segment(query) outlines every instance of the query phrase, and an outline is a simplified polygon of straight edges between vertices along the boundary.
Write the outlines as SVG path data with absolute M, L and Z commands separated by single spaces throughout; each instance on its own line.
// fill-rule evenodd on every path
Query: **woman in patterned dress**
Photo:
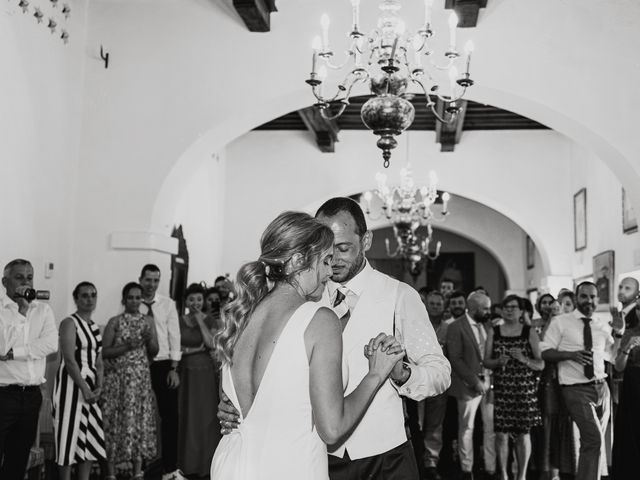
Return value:
M 522 299 L 515 295 L 508 295 L 502 303 L 503 325 L 495 327 L 489 331 L 485 353 L 485 366 L 494 370 L 494 429 L 496 433 L 496 444 L 502 480 L 507 480 L 509 435 L 515 437 L 516 455 L 518 463 L 518 480 L 525 480 L 531 452 L 530 428 L 541 424 L 541 416 L 537 398 L 537 373 L 544 368 L 544 361 L 540 359 L 539 336 L 533 328 L 520 322 L 522 311 Z
M 144 475 L 142 470 L 143 462 L 157 456 L 155 402 L 151 384 L 149 361 L 158 351 L 158 342 L 152 317 L 141 314 L 139 308 L 142 298 L 142 287 L 134 281 L 125 285 L 122 293 L 123 313 L 110 319 L 104 331 L 103 344 L 103 355 L 105 359 L 105 376 L 103 400 L 103 409 L 106 441 L 108 480 L 114 480 L 117 463 L 133 462 L 133 479 L 142 479 Z
M 73 291 L 73 297 L 77 308 L 76 312 L 62 321 L 59 330 L 61 361 L 55 380 L 53 399 L 56 457 L 61 480 L 69 480 L 71 476 L 71 466 L 77 464 L 77 479 L 88 480 L 93 462 L 106 458 L 105 445 L 101 411 L 98 402 L 103 385 L 102 342 L 99 327 L 90 319 L 96 306 L 97 296 L 96 286 L 89 282 L 80 282 Z

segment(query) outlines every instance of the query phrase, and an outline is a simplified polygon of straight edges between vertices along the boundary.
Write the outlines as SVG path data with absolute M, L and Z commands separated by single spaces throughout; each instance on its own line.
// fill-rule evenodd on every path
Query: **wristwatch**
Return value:
M 398 380 L 392 379 L 392 380 L 396 386 L 401 386 L 405 384 L 409 379 L 411 375 L 411 368 L 405 363 L 403 363 L 403 372 L 408 371 L 407 377 L 403 379 L 405 380 L 399 379 Z

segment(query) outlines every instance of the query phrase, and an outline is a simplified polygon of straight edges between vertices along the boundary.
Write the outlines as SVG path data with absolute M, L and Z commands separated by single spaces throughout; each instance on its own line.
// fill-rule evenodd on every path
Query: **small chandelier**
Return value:
M 435 172 L 431 171 L 429 175 L 429 186 L 416 187 L 412 174 L 410 165 L 400 171 L 400 186 L 390 188 L 387 184 L 387 175 L 380 173 L 375 174 L 378 188 L 372 192 L 368 191 L 363 194 L 365 213 L 374 220 L 384 216 L 391 221 L 397 246 L 395 250 L 391 252 L 389 238 L 385 239 L 385 243 L 387 255 L 391 257 L 401 256 L 409 265 L 409 270 L 412 276 L 417 277 L 421 272 L 423 260 L 426 258 L 434 260 L 439 256 L 442 242 L 438 241 L 434 252 L 430 252 L 429 247 L 432 240 L 433 232 L 431 223 L 435 221 L 443 221 L 449 213 L 448 204 L 450 197 L 449 193 L 445 192 L 441 194 L 442 208 L 440 215 L 436 215 L 431 208 L 438 198 L 437 184 L 438 180 Z M 375 196 L 381 204 L 381 212 L 377 215 L 371 215 L 371 204 Z M 427 236 L 418 236 L 417 230 L 420 226 L 427 226 Z
M 456 32 L 458 17 L 453 11 L 449 18 L 449 46 L 444 54 L 445 62 L 439 66 L 434 60 L 429 40 L 434 36 L 431 23 L 431 8 L 434 0 L 424 0 L 424 21 L 415 33 L 407 32 L 404 22 L 398 13 L 401 7 L 399 0 L 381 0 L 379 7 L 381 11 L 377 27 L 366 35 L 360 31 L 359 18 L 360 0 L 351 0 L 353 15 L 352 31 L 348 34 L 350 46 L 346 53 L 346 58 L 342 64 L 333 64 L 332 59 L 334 54 L 329 45 L 329 15 L 323 14 L 321 18 L 321 36 L 315 37 L 312 44 L 313 51 L 311 75 L 306 81 L 311 87 L 321 113 L 325 119 L 334 119 L 340 116 L 349 104 L 353 87 L 360 83 L 367 84 L 373 96 L 362 106 L 361 116 L 365 125 L 380 137 L 376 145 L 381 149 L 385 168 L 389 166 L 391 150 L 398 145 L 395 136 L 400 134 L 413 123 L 416 109 L 406 97 L 419 93 L 425 93 L 426 105 L 441 123 L 454 122 L 460 110 L 456 102 L 464 96 L 467 88 L 473 85 L 469 70 L 473 44 L 469 39 L 465 45 L 466 67 L 461 76 L 456 65 L 460 56 L 456 48 Z M 328 69 L 340 70 L 347 66 L 348 70 L 334 95 L 326 94 L 324 85 Z M 449 85 L 447 94 L 440 94 L 441 88 L 435 78 L 439 70 L 447 73 Z M 444 118 L 437 113 L 434 100 L 429 95 L 435 95 L 446 104 Z M 340 104 L 337 113 L 332 114 L 330 108 L 332 101 Z M 407 88 L 414 84 L 419 90 L 409 93 Z M 422 65 L 424 57 L 431 59 L 427 68 Z M 318 67 L 319 59 L 323 63 Z

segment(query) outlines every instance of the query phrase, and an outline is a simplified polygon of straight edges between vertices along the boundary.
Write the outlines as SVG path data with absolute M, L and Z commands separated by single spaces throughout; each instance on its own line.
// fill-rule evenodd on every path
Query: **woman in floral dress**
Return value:
M 142 298 L 142 287 L 134 281 L 125 285 L 122 293 L 123 313 L 110 319 L 105 329 L 103 337 L 103 355 L 105 362 L 105 376 L 102 408 L 103 412 L 108 466 L 107 480 L 115 480 L 116 464 L 131 462 L 133 466 L 133 479 L 143 479 L 143 462 L 157 456 L 155 403 L 151 385 L 149 361 L 158 351 L 158 343 L 153 319 L 140 313 L 139 308 Z

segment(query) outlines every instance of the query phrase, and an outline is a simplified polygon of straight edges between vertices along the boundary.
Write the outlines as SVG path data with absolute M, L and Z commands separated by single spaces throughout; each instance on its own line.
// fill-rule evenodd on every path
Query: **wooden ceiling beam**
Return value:
M 460 142 L 464 124 L 465 116 L 467 108 L 467 100 L 460 100 L 457 102 L 460 110 L 454 122 L 446 124 L 439 121 L 436 122 L 436 142 L 441 144 L 441 152 L 453 152 L 456 144 Z M 436 110 L 441 117 L 447 119 L 449 114 L 445 113 L 445 102 L 442 102 L 438 97 L 436 104 Z
M 480 8 L 485 8 L 488 0 L 445 0 L 445 9 L 454 9 L 459 19 L 458 27 L 463 28 L 467 28 L 476 27 L 477 25 Z
M 275 0 L 233 0 L 233 5 L 247 27 L 252 32 L 270 32 L 270 16 L 271 12 L 277 11 L 275 4 Z
M 335 120 L 328 120 L 323 117 L 317 107 L 311 106 L 297 111 L 308 130 L 314 135 L 317 146 L 323 153 L 331 153 L 335 152 L 335 142 L 339 141 L 338 138 L 339 128 Z

